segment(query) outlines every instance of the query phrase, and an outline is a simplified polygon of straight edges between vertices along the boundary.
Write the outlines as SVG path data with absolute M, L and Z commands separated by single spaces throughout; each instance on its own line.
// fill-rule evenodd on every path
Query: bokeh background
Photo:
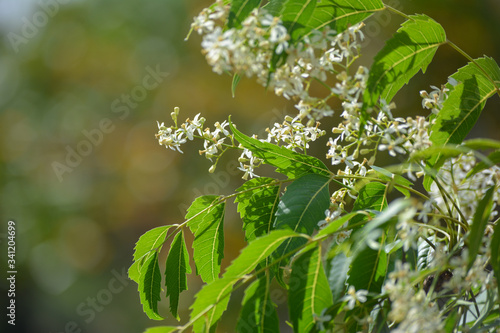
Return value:
M 170 122 L 170 113 L 175 105 L 181 108 L 180 121 L 201 112 L 207 119 L 207 124 L 225 120 L 230 113 L 240 129 L 247 134 L 258 133 L 286 115 L 294 113 L 293 103 L 277 97 L 249 79 L 242 80 L 233 99 L 231 95 L 231 77 L 213 74 L 200 53 L 200 37 L 194 34 L 185 42 L 192 17 L 212 2 L 188 0 L 39 0 L 0 0 L 0 204 L 1 320 L 1 332 L 141 332 L 148 326 L 177 323 L 167 315 L 168 303 L 162 302 L 160 312 L 167 316 L 165 322 L 153 322 L 143 314 L 135 283 L 126 279 L 126 270 L 131 263 L 134 244 L 142 233 L 156 226 L 182 222 L 185 210 L 196 196 L 207 194 L 229 194 L 243 182 L 234 169 L 235 156 L 228 155 L 220 162 L 214 175 L 207 173 L 211 163 L 198 155 L 199 143 L 187 143 L 183 155 L 159 146 L 155 138 L 156 120 Z M 407 13 L 426 13 L 443 25 L 449 38 L 475 58 L 487 54 L 500 62 L 500 2 L 496 0 L 469 1 L 465 0 L 415 1 L 394 0 L 386 2 Z M 440 49 L 425 76 L 420 74 L 396 98 L 399 115 L 422 113 L 419 91 L 446 82 L 446 78 L 467 63 L 465 59 L 446 45 Z M 10 219 L 16 222 L 17 234 L 16 327 L 7 325 L 4 306 L 6 298 L 6 224 Z M 366 66 L 402 20 L 394 15 L 385 13 L 372 18 L 366 27 L 365 60 Z M 498 96 L 490 100 L 472 134 L 500 139 L 500 105 Z M 225 225 L 226 256 L 222 264 L 227 265 L 244 244 L 234 205 L 229 204 Z M 189 290 L 181 296 L 180 316 L 185 322 L 189 313 L 187 308 L 200 285 L 200 279 L 193 275 L 189 281 Z M 219 332 L 232 332 L 239 301 L 234 299 L 233 314 L 221 324 Z M 315 151 L 322 159 L 327 149 L 321 141 Z

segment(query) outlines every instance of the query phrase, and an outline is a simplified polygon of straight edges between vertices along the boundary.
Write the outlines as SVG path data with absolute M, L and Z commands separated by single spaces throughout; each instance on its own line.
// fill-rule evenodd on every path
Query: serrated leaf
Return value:
M 201 196 L 195 199 L 188 209 L 186 214 L 185 219 L 189 221 L 188 225 L 191 231 L 195 234 L 199 225 L 203 223 L 204 219 L 209 217 L 211 209 L 219 203 L 219 196 L 213 195 L 204 195 L 206 196 Z
M 358 195 L 353 207 L 352 211 L 355 212 L 362 210 L 366 210 L 381 211 L 387 206 L 386 189 L 386 185 L 378 182 L 372 182 L 367 184 L 359 190 Z M 354 217 L 349 221 L 349 225 L 355 225 L 362 221 L 367 219 L 367 215 L 361 215 L 361 214 Z
M 289 229 L 282 229 L 280 230 L 274 230 L 264 236 L 258 238 L 252 242 L 242 250 L 240 254 L 231 264 L 227 269 L 224 275 L 224 278 L 234 277 L 235 278 L 240 278 L 249 273 L 263 260 L 271 254 L 284 242 L 297 238 L 306 240 L 305 238 L 296 232 Z
M 163 226 L 152 229 L 143 234 L 139 239 L 135 246 L 134 256 L 133 254 L 134 261 L 136 261 L 144 256 L 150 252 L 159 248 L 160 248 L 165 240 L 168 230 L 173 225 L 166 225 L 168 226 Z
M 270 232 L 273 228 L 274 216 L 279 200 L 279 192 L 280 186 L 272 183 L 276 181 L 272 178 L 260 177 L 249 180 L 236 190 L 240 192 L 237 196 L 235 202 L 238 203 L 237 209 L 243 221 L 243 228 L 245 232 L 245 240 L 249 242 Z
M 384 9 L 384 4 L 379 0 L 323 0 L 317 4 L 314 12 L 309 20 L 308 25 L 310 30 L 315 29 L 319 30 L 327 26 L 340 33 L 347 29 L 348 27 L 356 24 L 364 20 L 377 11 Z
M 275 230 L 268 234 L 255 240 L 242 250 L 240 254 L 231 264 L 226 271 L 223 277 L 212 282 L 204 286 L 197 295 L 195 301 L 192 306 L 191 320 L 195 321 L 195 332 L 199 332 L 203 329 L 204 325 L 209 328 L 214 328 L 217 322 L 220 318 L 227 307 L 227 303 L 234 284 L 247 274 L 254 270 L 257 264 L 267 257 L 281 244 L 287 239 L 291 237 L 299 237 L 299 235 L 290 230 Z
M 354 286 L 356 290 L 367 290 L 371 292 L 378 293 L 380 292 L 383 284 L 387 269 L 387 256 L 382 243 L 379 249 L 373 249 L 369 247 L 365 247 L 360 251 L 356 255 L 352 260 L 351 264 L 351 268 L 349 272 L 348 284 Z
M 197 272 L 201 277 L 204 282 L 210 282 L 216 279 L 219 275 L 221 262 L 224 255 L 224 239 L 223 226 L 225 202 L 214 203 L 218 201 L 211 200 L 213 196 L 199 197 L 195 202 L 202 198 L 199 202 L 201 204 L 198 208 L 204 207 L 196 217 L 192 220 L 188 224 L 195 236 L 193 243 L 193 260 L 195 261 Z M 187 216 L 194 214 L 194 210 L 191 210 L 191 206 Z M 206 206 L 207 202 L 210 205 Z
M 442 146 L 450 144 L 460 144 L 475 124 L 485 104 L 487 99 L 495 94 L 497 89 L 491 80 L 500 81 L 500 69 L 495 61 L 491 58 L 480 58 L 460 69 L 450 77 L 460 82 L 454 87 L 449 84 L 447 86 L 450 90 L 447 98 L 437 116 L 434 124 L 432 125 L 430 139 L 433 144 Z M 442 164 L 442 158 L 441 154 L 437 154 L 428 161 L 428 165 L 432 166 L 437 170 Z M 482 71 L 486 71 L 487 75 Z
M 290 230 L 275 230 L 268 234 L 255 240 L 242 250 L 240 254 L 231 264 L 226 271 L 223 277 L 212 282 L 204 286 L 196 296 L 195 301 L 192 306 L 191 320 L 195 322 L 195 332 L 201 332 L 204 326 L 210 329 L 213 329 L 227 307 L 227 303 L 234 284 L 250 272 L 255 269 L 256 265 L 271 254 L 278 246 L 291 237 L 300 237 L 300 235 Z
M 191 268 L 189 264 L 189 256 L 184 239 L 183 230 L 177 233 L 172 242 L 171 247 L 166 262 L 165 274 L 166 296 L 169 297 L 170 306 L 170 310 L 173 316 L 179 320 L 179 317 L 177 312 L 179 300 L 179 296 L 182 291 L 187 290 L 187 278 L 186 274 L 191 274 Z
M 154 251 L 147 256 L 144 263 L 141 268 L 141 273 L 139 283 L 140 300 L 144 311 L 149 318 L 155 320 L 165 319 L 158 314 L 158 302 L 160 301 L 161 283 L 161 275 L 158 262 L 158 252 Z
M 328 280 L 329 284 L 332 294 L 333 302 L 335 303 L 341 299 L 341 297 L 344 293 L 345 287 L 345 283 L 347 278 L 350 265 L 352 259 L 347 257 L 343 252 L 339 252 L 330 262 L 330 267 L 328 276 Z
M 288 149 L 266 142 L 262 142 L 256 139 L 248 137 L 236 129 L 230 121 L 230 127 L 236 139 L 243 147 L 253 152 L 253 155 L 264 160 L 266 164 L 276 167 L 278 172 L 292 179 L 298 178 L 304 175 L 314 173 L 326 176 L 329 176 L 331 173 L 322 161 L 314 157 L 300 154 Z
M 170 333 L 179 330 L 179 328 L 170 326 L 158 326 L 156 327 L 149 328 L 143 333 Z
M 325 210 L 329 208 L 330 198 L 328 187 L 330 180 L 329 178 L 315 174 L 308 174 L 298 179 L 289 185 L 279 204 L 274 225 L 274 229 L 290 229 L 296 232 L 311 235 L 316 228 L 319 221 L 325 218 Z M 306 240 L 302 239 L 291 238 L 283 243 L 276 251 L 273 255 L 273 258 L 278 258 L 292 251 L 305 244 Z M 277 267 L 285 266 L 288 262 L 288 259 L 283 259 Z M 280 282 L 281 269 L 276 276 Z
M 276 308 L 270 297 L 270 279 L 268 274 L 263 275 L 246 288 L 244 297 L 242 303 L 242 309 L 238 321 L 236 331 L 240 333 L 252 332 L 259 333 L 272 333 L 279 332 L 279 321 Z
M 444 29 L 436 22 L 427 16 L 423 15 L 410 16 L 410 20 L 404 22 L 391 39 L 389 39 L 384 47 L 375 57 L 373 65 L 371 67 L 366 89 L 363 96 L 363 111 L 375 105 L 379 99 L 384 99 L 388 104 L 398 91 L 420 70 L 425 72 L 435 53 L 438 47 L 446 42 L 446 37 Z
M 141 260 L 137 260 L 139 261 L 135 261 L 129 268 L 128 273 L 129 278 L 138 284 L 139 284 L 140 278 L 140 269 L 142 265 Z
M 231 3 L 230 13 L 228 19 L 228 28 L 236 27 L 240 27 L 245 18 L 250 14 L 253 9 L 258 7 L 262 0 L 233 0 Z M 234 93 L 233 96 L 234 98 Z
M 237 279 L 231 278 L 221 278 L 203 286 L 203 287 L 196 295 L 194 303 L 190 307 L 192 310 L 190 318 L 193 323 L 193 331 L 197 333 L 214 332 L 218 321 L 226 309 L 229 301 L 229 296 Z
M 316 246 L 300 254 L 298 258 L 294 260 L 289 283 L 288 298 L 288 302 L 290 314 L 290 318 L 293 324 L 294 332 L 310 332 L 315 326 L 315 316 L 322 315 L 323 310 L 333 305 L 333 301 L 327 278 L 324 271 L 321 256 L 321 246 Z
M 488 223 L 493 205 L 493 195 L 495 190 L 495 186 L 491 186 L 487 191 L 484 196 L 479 202 L 477 206 L 476 211 L 474 214 L 469 237 L 467 241 L 468 245 L 469 255 L 468 270 L 472 267 L 480 248 L 482 243 L 485 230 Z
M 281 16 L 283 23 L 292 39 L 292 40 L 296 40 L 302 36 L 305 32 L 311 30 L 306 27 L 316 7 L 317 0 L 288 0 L 284 5 Z

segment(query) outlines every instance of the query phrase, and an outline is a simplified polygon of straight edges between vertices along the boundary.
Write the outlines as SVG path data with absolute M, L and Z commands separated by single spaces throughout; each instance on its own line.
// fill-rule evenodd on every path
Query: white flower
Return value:
M 356 291 L 354 286 L 350 286 L 348 290 L 346 295 L 342 298 L 343 301 L 347 301 L 347 303 L 346 308 L 350 310 L 354 308 L 358 303 L 362 303 L 366 302 L 367 298 L 368 292 L 367 290 L 360 290 Z
M 404 139 L 400 137 L 393 139 L 387 134 L 386 134 L 383 139 L 384 144 L 380 144 L 377 148 L 381 151 L 388 150 L 388 151 L 390 155 L 395 157 L 397 153 L 401 154 L 405 154 L 406 153 L 405 149 L 400 146 L 401 143 L 403 143 Z

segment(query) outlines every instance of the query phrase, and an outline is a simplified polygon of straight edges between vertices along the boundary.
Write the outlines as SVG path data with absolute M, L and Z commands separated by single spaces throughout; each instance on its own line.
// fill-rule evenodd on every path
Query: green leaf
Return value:
M 152 229 L 143 234 L 139 239 L 135 246 L 135 251 L 133 257 L 134 261 L 136 261 L 144 256 L 150 252 L 159 248 L 162 246 L 167 234 L 168 230 L 173 225 L 166 225 L 168 226 L 163 226 Z
M 231 3 L 231 7 L 228 19 L 228 28 L 236 27 L 240 27 L 244 19 L 250 14 L 253 9 L 258 7 L 262 0 L 233 0 Z M 233 96 L 234 98 L 234 93 Z
M 329 223 L 325 228 L 321 229 L 318 233 L 314 238 L 316 240 L 327 235 L 330 235 L 336 232 L 343 224 L 347 222 L 356 215 L 359 214 L 356 212 L 351 212 Z
M 352 260 L 351 265 L 351 269 L 349 272 L 348 284 L 354 286 L 356 290 L 364 289 L 376 293 L 380 293 L 383 284 L 387 269 L 387 256 L 382 243 L 379 249 L 373 249 L 369 247 L 365 247 L 360 251 L 357 254 Z
M 384 4 L 379 0 L 323 0 L 317 4 L 315 9 L 308 23 L 309 30 L 315 29 L 320 30 L 326 26 L 328 26 L 338 33 L 342 32 L 350 26 L 354 25 L 364 20 L 377 11 L 384 9 Z
M 236 88 L 241 78 L 239 74 L 235 73 L 233 76 L 232 84 L 231 89 L 232 96 L 234 99 L 235 95 Z
M 256 265 L 267 257 L 280 246 L 283 242 L 291 237 L 300 237 L 302 236 L 290 230 L 274 230 L 268 234 L 255 240 L 242 250 L 240 254 L 231 264 L 227 269 L 223 277 L 213 281 L 203 287 L 197 295 L 195 301 L 192 306 L 191 320 L 195 322 L 195 332 L 202 332 L 205 323 L 208 323 L 206 327 L 213 329 L 227 307 L 227 303 L 234 284 L 255 269 Z
M 500 296 L 500 282 L 499 284 L 500 278 L 500 224 L 498 221 L 494 227 L 494 232 L 491 241 L 490 245 L 491 253 L 490 263 L 493 269 L 497 282 L 498 293 Z
M 314 173 L 326 176 L 329 176 L 331 173 L 322 161 L 314 157 L 300 154 L 288 149 L 266 142 L 262 142 L 256 139 L 247 136 L 237 130 L 230 121 L 230 128 L 238 142 L 245 148 L 253 152 L 254 156 L 263 159 L 265 163 L 273 166 L 277 168 L 277 172 L 281 173 L 291 179 L 295 179 L 307 174 Z
M 185 218 L 189 221 L 188 225 L 191 231 L 195 234 L 199 225 L 203 223 L 204 219 L 210 219 L 210 213 L 214 207 L 219 203 L 219 196 L 213 195 L 207 195 L 196 198 L 188 209 Z
M 269 13 L 270 14 L 276 17 L 281 16 L 284 6 L 288 0 L 270 0 L 264 7 Z
M 476 209 L 470 231 L 470 234 L 467 243 L 468 243 L 469 257 L 468 270 L 472 267 L 480 248 L 482 243 L 485 230 L 488 223 L 493 205 L 493 196 L 495 189 L 495 185 L 488 189 L 488 190 L 484 196 L 480 201 Z
M 471 150 L 463 146 L 451 145 L 439 146 L 441 145 L 433 145 L 423 150 L 412 153 L 411 158 L 413 160 L 428 160 L 438 155 L 444 158 L 452 158 L 468 152 Z
M 179 317 L 177 312 L 179 300 L 179 296 L 182 291 L 187 290 L 187 279 L 186 274 L 191 274 L 191 268 L 189 264 L 189 256 L 184 239 L 183 231 L 181 229 L 181 232 L 177 233 L 172 242 L 170 250 L 166 261 L 165 276 L 166 280 L 165 282 L 167 290 L 166 291 L 166 296 L 169 297 L 170 306 L 170 310 L 173 316 L 179 320 Z
M 339 301 L 344 293 L 345 287 L 345 282 L 348 275 L 349 267 L 352 259 L 347 257 L 343 252 L 339 252 L 330 262 L 330 266 L 328 278 L 330 288 L 332 293 L 333 301 L 335 303 Z
M 168 333 L 177 331 L 180 328 L 169 326 L 158 326 L 156 327 L 149 328 L 143 333 Z
M 496 164 L 500 164 L 500 150 L 497 150 L 488 155 L 487 159 L 482 161 L 478 163 L 468 172 L 467 177 L 468 178 Z
M 400 192 L 407 197 L 410 197 L 410 191 L 398 185 L 401 185 L 405 187 L 411 187 L 414 185 L 410 181 L 400 175 L 396 174 L 393 173 L 385 169 L 372 165 L 371 168 L 376 172 L 378 176 L 381 180 L 390 181 L 391 181 L 394 187 Z
M 486 149 L 500 149 L 500 141 L 489 139 L 481 138 L 477 138 L 479 139 L 472 139 L 464 141 L 463 142 L 462 144 L 467 147 L 471 149 L 477 150 Z
M 387 270 L 388 262 L 384 244 L 385 240 L 384 229 L 386 224 L 394 220 L 397 215 L 412 204 L 412 201 L 407 199 L 396 199 L 380 213 L 368 223 L 351 235 L 351 240 L 353 244 L 351 249 L 353 254 L 352 257 L 351 268 L 349 275 L 348 284 L 353 286 L 358 290 L 363 289 L 377 293 L 380 292 Z M 379 242 L 378 246 L 373 246 L 373 242 Z
M 294 261 L 292 265 L 292 270 L 289 283 L 288 298 L 288 302 L 290 314 L 290 318 L 293 324 L 294 332 L 310 332 L 315 326 L 315 316 L 320 316 L 325 309 L 333 305 L 333 301 L 327 278 L 324 271 L 321 256 L 321 246 L 316 246 L 301 254 Z
M 210 282 L 216 279 L 220 272 L 220 267 L 224 252 L 224 239 L 223 226 L 225 202 L 214 204 L 215 201 L 211 201 L 213 196 L 208 196 L 205 200 L 201 200 L 205 205 L 209 202 L 212 202 L 207 206 L 188 224 L 195 236 L 193 243 L 193 258 L 196 264 L 197 272 L 201 277 L 204 282 Z M 187 217 L 195 211 L 189 210 Z
M 140 278 L 140 269 L 142 265 L 141 262 L 141 260 L 137 260 L 139 261 L 135 261 L 129 268 L 128 273 L 129 278 L 138 284 L 139 284 Z
M 240 192 L 237 196 L 235 202 L 238 203 L 237 209 L 243 221 L 243 228 L 245 232 L 245 241 L 250 242 L 259 237 L 269 233 L 273 227 L 274 214 L 277 208 L 279 200 L 279 192 L 280 186 L 275 184 L 272 178 L 260 177 L 249 180 L 236 190 Z
M 379 99 L 384 99 L 388 104 L 398 91 L 420 70 L 425 73 L 427 68 L 439 46 L 446 42 L 445 30 L 436 22 L 427 16 L 423 15 L 416 15 L 409 18 L 386 44 L 382 50 L 376 55 L 372 67 L 371 67 L 366 89 L 363 96 L 364 101 L 363 106 L 363 110 L 373 106 L 377 103 Z
M 192 310 L 190 318 L 193 323 L 193 331 L 197 333 L 214 332 L 218 321 L 226 309 L 229 301 L 229 295 L 231 294 L 234 283 L 239 279 L 231 278 L 221 278 L 203 286 L 203 287 L 196 295 L 194 303 L 190 307 Z
M 368 210 L 381 211 L 387 206 L 386 189 L 386 185 L 378 182 L 372 182 L 367 184 L 359 190 L 358 195 L 353 207 L 352 211 L 355 212 L 362 210 Z M 366 215 L 359 214 L 351 219 L 349 222 L 349 225 L 354 225 L 367 219 Z
M 289 229 L 283 229 L 281 230 L 274 230 L 265 236 L 259 237 L 242 250 L 239 256 L 233 261 L 224 274 L 224 278 L 234 277 L 235 278 L 240 278 L 249 273 L 263 260 L 274 252 L 282 243 L 291 239 L 299 238 L 306 240 L 303 236 Z
M 289 185 L 279 204 L 274 225 L 275 229 L 290 229 L 296 232 L 311 235 L 316 228 L 319 221 L 325 218 L 325 210 L 329 208 L 330 198 L 328 187 L 330 179 L 320 175 L 314 174 L 309 174 L 298 179 Z M 290 238 L 281 245 L 273 255 L 273 258 L 278 258 L 289 252 L 294 250 L 306 243 L 307 240 L 302 238 Z M 284 266 L 288 263 L 288 258 L 283 260 L 278 264 L 278 268 Z M 282 282 L 280 279 L 282 270 L 279 270 L 277 275 L 278 281 Z
M 500 81 L 500 69 L 495 61 L 491 58 L 480 58 L 460 69 L 450 77 L 460 83 L 454 87 L 449 84 L 446 86 L 451 90 L 447 99 L 443 104 L 443 107 L 437 116 L 434 124 L 431 128 L 430 140 L 435 145 L 443 146 L 450 144 L 460 144 L 475 124 L 488 98 L 492 96 L 496 93 L 496 89 L 495 84 L 490 80 Z M 428 165 L 434 167 L 437 171 L 443 162 L 443 155 L 437 154 L 428 161 Z
M 143 310 L 150 319 L 157 320 L 165 319 L 158 314 L 158 302 L 160 301 L 161 283 L 161 275 L 158 263 L 158 252 L 154 251 L 148 255 L 141 269 L 141 273 L 139 283 L 139 289 L 141 302 L 143 306 Z
M 275 305 L 270 298 L 270 279 L 268 274 L 263 275 L 246 288 L 244 297 L 242 303 L 242 309 L 238 320 L 236 332 L 244 333 L 248 332 L 263 333 L 272 333 L 279 332 L 279 321 Z
M 317 0 L 288 0 L 284 5 L 281 16 L 283 23 L 292 39 L 293 40 L 297 40 L 297 37 L 301 37 L 305 31 L 308 31 L 307 25 L 316 7 Z

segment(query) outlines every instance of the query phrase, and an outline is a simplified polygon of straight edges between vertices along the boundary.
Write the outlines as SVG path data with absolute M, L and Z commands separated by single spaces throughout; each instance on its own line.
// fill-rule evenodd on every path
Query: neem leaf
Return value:
M 450 77 L 459 83 L 454 87 L 450 84 L 446 85 L 450 90 L 447 98 L 437 116 L 435 122 L 431 128 L 430 139 L 434 145 L 442 146 L 450 144 L 460 144 L 473 127 L 486 103 L 486 100 L 495 94 L 497 88 L 492 80 L 496 81 L 500 81 L 500 69 L 497 63 L 491 58 L 484 57 L 476 60 L 459 69 L 456 73 Z M 442 154 L 437 154 L 427 161 L 428 166 L 434 167 L 437 171 L 443 162 L 443 158 Z
M 252 332 L 261 333 L 272 333 L 279 332 L 279 321 L 276 308 L 270 297 L 270 279 L 268 274 L 262 275 L 249 286 L 246 288 L 244 297 L 242 302 L 242 306 L 237 325 L 236 331 L 240 333 Z
M 229 28 L 242 26 L 241 25 L 243 21 L 251 12 L 255 8 L 259 6 L 262 0 L 233 0 L 231 3 L 230 13 L 228 19 L 228 26 Z M 233 96 L 234 98 L 234 93 Z
M 224 255 L 224 239 L 223 226 L 225 202 L 222 202 L 215 205 L 212 205 L 201 214 L 201 219 L 194 225 L 188 224 L 193 231 L 195 237 L 193 243 L 193 258 L 196 264 L 197 272 L 201 277 L 204 282 L 210 282 L 216 279 L 219 275 L 221 262 Z
M 493 204 L 493 196 L 496 186 L 491 186 L 485 194 L 483 198 L 480 200 L 473 217 L 473 221 L 471 226 L 470 233 L 468 240 L 469 260 L 468 265 L 468 269 L 470 269 L 474 262 L 481 246 L 485 230 L 489 220 Z
M 140 299 L 143 306 L 143 310 L 150 319 L 157 320 L 165 319 L 158 314 L 158 302 L 160 301 L 161 283 L 161 275 L 158 262 L 158 252 L 154 251 L 148 255 L 141 269 L 139 284 Z
M 364 20 L 377 11 L 384 10 L 384 4 L 379 0 L 323 0 L 317 4 L 315 9 L 308 23 L 310 30 L 315 29 L 319 30 L 327 26 L 340 33 L 347 29 L 348 27 L 356 24 Z
M 179 320 L 178 314 L 177 312 L 179 300 L 179 296 L 182 291 L 187 290 L 187 279 L 186 274 L 191 274 L 191 268 L 189 264 L 189 256 L 184 239 L 183 231 L 179 231 L 174 238 L 166 261 L 165 276 L 166 279 L 165 284 L 167 289 L 166 292 L 166 296 L 171 298 L 169 300 L 170 306 L 170 310 L 173 316 Z
M 314 157 L 294 152 L 294 151 L 266 142 L 262 142 L 256 139 L 247 136 L 237 130 L 230 121 L 230 127 L 236 139 L 243 147 L 251 151 L 257 157 L 263 159 L 265 163 L 276 167 L 278 172 L 292 179 L 298 178 L 304 175 L 314 173 L 326 176 L 329 176 L 331 173 L 322 161 Z
M 316 228 L 319 221 L 325 218 L 325 210 L 329 208 L 330 198 L 328 186 L 330 182 L 330 178 L 315 174 L 308 174 L 298 179 L 289 185 L 279 204 L 274 225 L 275 229 L 289 229 L 295 232 L 311 235 Z M 298 248 L 306 243 L 306 239 L 300 238 L 290 238 L 281 245 L 273 255 L 273 258 L 278 258 Z M 284 266 L 288 263 L 288 258 L 281 261 L 277 268 Z M 276 276 L 280 282 L 281 269 Z
M 168 333 L 173 332 L 179 330 L 179 328 L 178 327 L 164 326 L 158 326 L 156 327 L 149 328 L 143 333 Z
M 162 245 L 165 240 L 168 230 L 173 225 L 166 225 L 168 226 L 163 226 L 152 229 L 143 234 L 139 239 L 135 246 L 135 251 L 133 257 L 135 262 L 136 261 L 153 250 L 154 250 L 162 246 Z
M 239 192 L 235 201 L 238 205 L 237 209 L 243 221 L 243 228 L 245 232 L 245 240 L 249 242 L 270 232 L 273 228 L 274 216 L 279 200 L 279 185 L 274 184 L 275 179 L 263 177 L 254 178 L 244 183 L 241 187 L 236 190 Z
M 290 318 L 293 324 L 294 332 L 310 332 L 316 325 L 315 320 L 315 316 L 320 316 L 325 309 L 333 305 L 333 300 L 326 275 L 323 267 L 321 255 L 321 246 L 316 246 L 300 254 L 294 261 L 292 265 L 292 270 L 289 282 L 288 299 Z
M 410 16 L 410 20 L 403 23 L 401 27 L 387 43 L 381 51 L 377 54 L 371 67 L 366 89 L 363 96 L 363 110 L 373 106 L 381 99 L 389 103 L 398 91 L 420 70 L 425 72 L 439 46 L 446 42 L 446 37 L 444 29 L 439 24 L 429 17 L 425 15 Z

